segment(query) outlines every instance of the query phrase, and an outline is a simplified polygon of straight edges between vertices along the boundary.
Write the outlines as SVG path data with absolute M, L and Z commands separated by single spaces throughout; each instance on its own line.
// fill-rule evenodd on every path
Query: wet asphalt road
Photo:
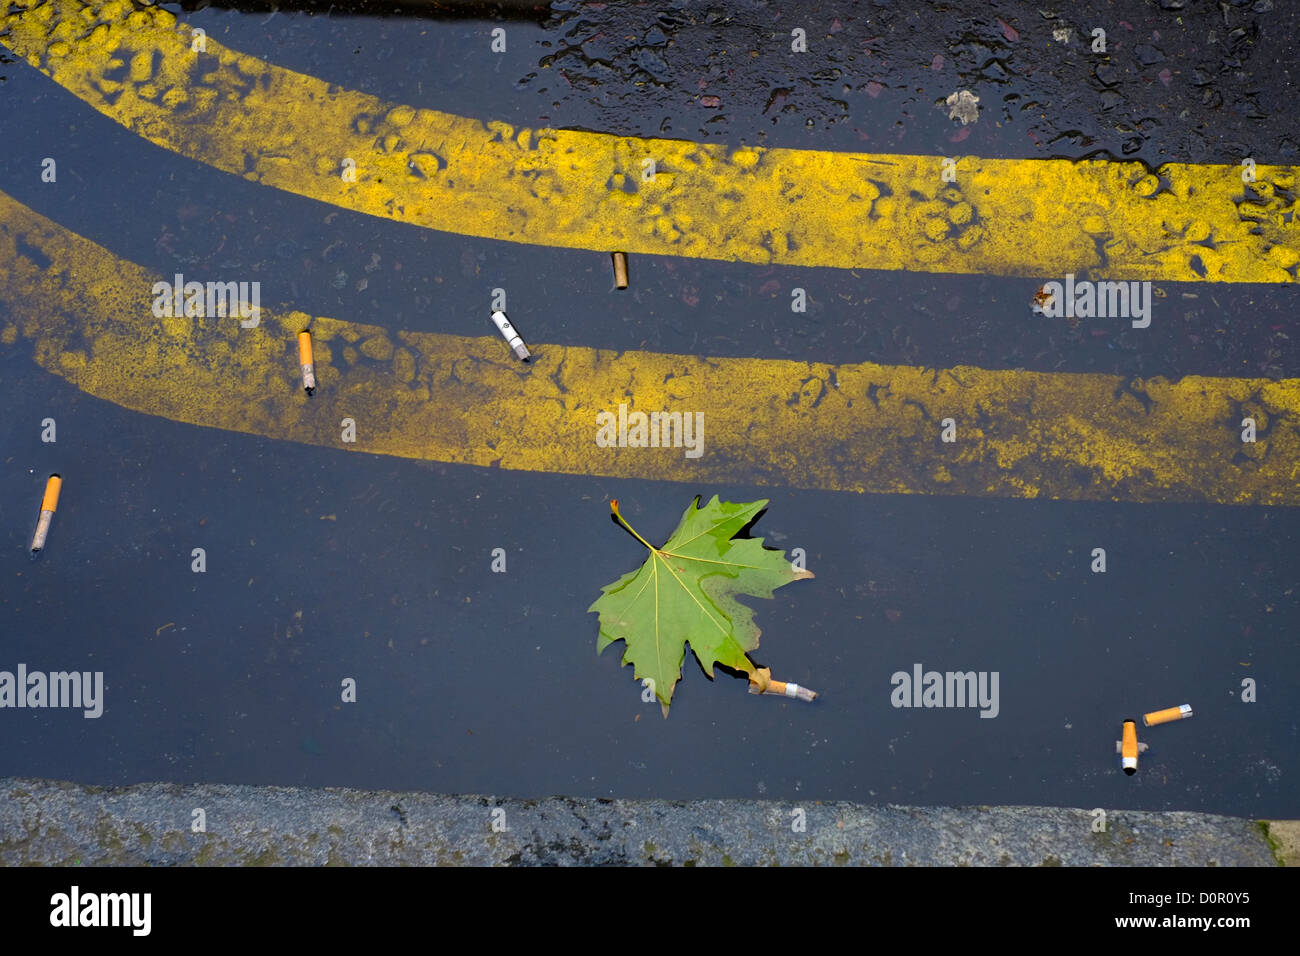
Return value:
M 108 703 L 99 721 L 64 712 L 4 711 L 0 773 L 112 784 L 151 780 L 346 786 L 528 796 L 753 797 L 923 804 L 1025 804 L 1207 810 L 1260 818 L 1298 814 L 1300 510 L 863 496 L 729 485 L 708 487 L 475 469 L 351 454 L 180 425 L 104 404 L 37 368 L 22 345 L 0 348 L 0 455 L 2 668 L 104 670 Z M 159 273 L 250 270 L 263 278 L 263 301 L 400 329 L 489 336 L 489 290 L 507 288 L 512 318 L 531 341 L 689 353 L 1151 375 L 1297 375 L 1294 288 L 1165 284 L 1168 305 L 1149 331 L 1053 324 L 1028 312 L 1034 280 L 783 268 L 635 257 L 631 291 L 612 292 L 607 256 L 468 239 L 399 226 L 288 196 L 161 152 L 93 112 L 25 64 L 0 64 L 0 188 L 75 232 Z M 1228 15 L 1096 6 L 1156 53 L 1122 50 L 1089 104 L 1089 70 L 1048 47 L 959 24 L 936 30 L 893 3 L 855 19 L 828 6 L 808 8 L 814 60 L 800 71 L 747 53 L 792 20 L 768 8 L 738 7 L 731 24 L 683 7 L 670 23 L 612 22 L 610 8 L 507 21 L 509 53 L 485 53 L 491 23 L 198 12 L 186 17 L 235 49 L 394 100 L 511 122 L 774 145 L 944 154 L 959 129 L 932 101 L 992 70 L 999 36 L 1015 49 L 995 59 L 1004 116 L 989 112 L 959 148 L 990 157 L 1119 155 L 1149 161 L 1236 162 L 1242 146 L 1260 162 L 1296 163 L 1294 125 L 1280 122 L 1292 82 L 1274 66 L 1296 34 L 1294 15 L 1228 4 Z M 757 604 L 762 664 L 823 694 L 815 705 L 748 697 L 741 679 L 708 681 L 689 657 L 667 722 L 610 651 L 595 657 L 596 616 L 584 613 L 603 585 L 642 561 L 637 544 L 608 521 L 609 496 L 644 536 L 661 543 L 692 496 L 772 500 L 755 531 L 780 548 L 804 547 L 816 576 Z M 919 662 L 928 669 L 1000 672 L 1000 715 L 890 707 L 890 674 Z M 1189 701 L 1195 719 L 1142 735 L 1152 746 L 1135 778 L 1120 774 L 1112 751 L 1122 718 Z M 66 488 L 48 550 L 33 564 L 26 553 L 44 474 L 62 472 Z M 58 189 L 39 182 L 41 157 L 59 157 Z M 788 313 L 789 288 L 810 289 L 809 313 Z M 863 53 L 816 53 L 846 33 Z M 1026 37 L 1041 14 L 1008 4 Z M 607 34 L 580 56 L 562 51 L 591 32 Z M 1106 547 L 1108 573 L 1089 572 L 1091 548 Z M 207 549 L 208 573 L 190 573 L 191 548 Z M 342 678 L 358 681 L 358 703 L 339 703 Z M 1239 701 L 1242 678 L 1258 680 L 1258 703 Z M 58 443 L 39 441 L 44 417 L 58 421 Z M 489 571 L 496 547 L 507 550 L 507 573 Z

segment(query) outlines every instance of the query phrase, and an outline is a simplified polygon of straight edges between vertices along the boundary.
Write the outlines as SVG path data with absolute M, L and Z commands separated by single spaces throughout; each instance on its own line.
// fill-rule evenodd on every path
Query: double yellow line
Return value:
M 405 332 L 268 308 L 252 330 L 231 318 L 153 318 L 153 275 L 0 194 L 0 264 L 12 320 L 0 328 L 0 344 L 29 343 L 40 366 L 108 402 L 182 422 L 344 449 L 489 467 L 704 483 L 739 483 L 846 491 L 1100 500 L 1300 505 L 1300 380 L 1199 377 L 1131 381 L 1117 376 L 697 357 L 537 344 L 532 366 L 515 363 L 499 339 Z M 791 264 L 1055 276 L 1066 262 L 1100 277 L 1291 282 L 1298 257 L 1292 168 L 1260 166 L 1249 190 L 1232 166 L 1168 166 L 1154 177 L 1135 164 L 962 160 L 956 184 L 942 184 L 938 158 L 743 149 L 555 130 L 527 131 L 378 101 L 228 50 L 208 38 L 206 54 L 191 51 L 191 32 L 162 9 L 51 0 L 6 15 L 3 42 L 97 109 L 162 147 L 255 181 L 367 213 L 447 231 L 549 245 Z M 598 447 L 597 415 L 622 405 L 635 409 L 703 412 L 705 454 L 692 460 L 679 450 Z M 311 325 L 321 390 L 309 401 L 297 386 L 295 333 Z M 1245 417 L 1255 419 L 1258 442 L 1240 441 Z M 338 175 L 345 157 L 357 162 L 356 183 Z M 342 419 L 356 422 L 356 443 L 342 442 Z M 655 180 L 640 182 L 644 158 L 655 159 Z M 953 419 L 956 442 L 940 441 L 943 420 Z

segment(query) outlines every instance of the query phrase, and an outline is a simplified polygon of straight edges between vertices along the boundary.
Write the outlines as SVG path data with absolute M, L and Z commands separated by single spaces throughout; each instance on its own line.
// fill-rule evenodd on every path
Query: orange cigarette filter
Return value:
M 298 342 L 303 385 L 305 391 L 309 397 L 316 387 L 311 336 L 309 331 L 303 331 L 298 334 Z
M 770 678 L 770 671 L 766 669 L 761 669 L 759 678 L 750 675 L 749 688 L 749 694 L 764 694 L 787 697 L 807 701 L 816 700 L 818 693 L 794 683 L 775 680 Z
M 1184 704 L 1150 713 L 1144 715 L 1143 719 L 1146 726 L 1152 726 L 1169 722 L 1185 719 L 1194 715 L 1191 705 Z
M 33 553 L 39 552 L 44 548 L 54 513 L 57 509 L 57 504 L 61 489 L 62 479 L 58 474 L 52 474 L 48 480 L 42 501 L 38 524 L 32 542 L 31 549 Z
M 1131 775 L 1135 773 L 1137 769 L 1139 752 L 1135 721 L 1130 719 L 1124 721 L 1122 731 L 1122 742 L 1121 746 L 1122 768 L 1126 774 Z
M 41 510 L 53 512 L 57 510 L 57 505 L 61 489 L 62 481 L 61 476 L 54 474 L 49 477 L 42 501 Z
M 613 260 L 616 282 L 617 289 L 626 289 L 628 284 L 627 258 L 625 253 L 616 251 L 613 255 Z

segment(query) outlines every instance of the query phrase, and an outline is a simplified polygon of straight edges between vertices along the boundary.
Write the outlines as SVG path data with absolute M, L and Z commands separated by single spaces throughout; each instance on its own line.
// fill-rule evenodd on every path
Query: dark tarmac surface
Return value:
M 175 424 L 97 401 L 36 367 L 22 345 L 0 348 L 1 631 L 0 668 L 104 670 L 105 714 L 4 710 L 0 774 L 116 785 L 150 780 L 573 797 L 823 800 L 935 805 L 998 804 L 1196 810 L 1255 818 L 1300 816 L 1299 510 L 841 495 L 734 485 L 707 487 L 485 470 L 350 454 Z M 695 9 L 554 6 L 549 20 L 509 19 L 507 54 L 487 53 L 492 21 L 246 14 L 213 8 L 184 15 L 225 45 L 391 100 L 510 122 L 787 147 L 1015 157 L 1118 157 L 1160 161 L 1297 163 L 1292 63 L 1298 11 L 1283 4 L 1180 5 L 1072 4 L 1060 11 L 1074 38 L 1060 47 L 1033 4 L 975 5 L 975 16 L 907 4 Z M 410 229 L 276 192 L 159 151 L 91 110 L 24 63 L 0 63 L 0 188 L 66 227 L 160 273 L 242 271 L 263 279 L 263 302 L 402 329 L 490 336 L 489 292 L 506 288 L 511 318 L 530 341 L 690 353 L 1149 375 L 1299 375 L 1294 287 L 1160 283 L 1168 294 L 1151 329 L 1069 327 L 1029 313 L 1033 279 L 797 269 L 636 256 L 628 293 L 611 291 L 607 255 L 512 245 Z M 610 650 L 597 659 L 591 600 L 643 557 L 607 517 L 611 495 L 641 534 L 661 543 L 694 495 L 772 502 L 753 533 L 784 549 L 803 547 L 816 577 L 758 604 L 759 663 L 823 694 L 814 705 L 748 697 L 744 682 L 721 674 L 712 685 L 689 658 L 667 722 Z M 920 662 L 928 669 L 1000 672 L 1000 715 L 890 707 L 890 675 Z M 1154 733 L 1136 777 L 1121 775 L 1112 749 L 1123 718 L 1187 701 L 1197 716 Z M 45 474 L 66 479 L 48 550 L 33 564 L 27 551 Z M 987 108 L 965 138 L 935 102 L 969 86 Z M 1079 45 L 1092 21 L 1106 24 L 1113 55 L 1099 67 Z M 811 51 L 791 69 L 788 30 L 805 22 Z M 809 288 L 809 313 L 789 314 L 790 287 Z M 58 187 L 39 181 L 42 157 L 59 158 Z M 1089 572 L 1091 548 L 1106 547 L 1108 573 Z M 192 548 L 207 549 L 207 574 L 190 573 Z M 357 679 L 357 703 L 339 702 L 343 678 Z M 58 443 L 40 442 L 43 418 L 57 419 Z M 1245 677 L 1258 681 L 1258 703 L 1239 700 Z M 506 549 L 508 572 L 490 572 L 493 548 Z

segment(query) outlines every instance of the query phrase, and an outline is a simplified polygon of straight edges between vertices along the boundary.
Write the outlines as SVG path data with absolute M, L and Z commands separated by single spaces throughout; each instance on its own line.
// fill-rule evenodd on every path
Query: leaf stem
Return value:
M 643 538 L 628 524 L 619 511 L 619 504 L 618 499 L 611 499 L 610 504 L 611 510 L 614 515 L 621 525 L 631 533 L 652 552 L 657 550 Z

